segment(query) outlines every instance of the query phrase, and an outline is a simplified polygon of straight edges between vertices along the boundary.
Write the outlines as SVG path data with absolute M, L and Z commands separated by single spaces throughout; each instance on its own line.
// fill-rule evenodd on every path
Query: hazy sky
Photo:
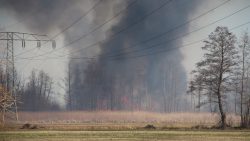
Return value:
M 25 7 L 29 7 L 29 5 L 19 6 L 26 12 L 20 13 L 22 14 L 16 12 L 21 9 L 15 9 L 15 7 L 8 6 L 8 4 L 4 5 L 6 0 L 0 0 L 0 21 L 0 31 L 15 31 L 36 33 L 43 34 L 47 34 L 50 38 L 61 32 L 61 30 L 69 25 L 90 9 L 90 8 L 99 1 L 84 0 L 80 1 L 66 2 L 64 1 L 60 4 L 58 0 L 52 2 L 48 1 L 39 9 L 25 10 Z M 64 49 L 57 50 L 44 56 L 44 54 L 53 50 L 50 44 L 46 44 L 41 49 L 32 49 L 36 48 L 36 43 L 28 43 L 25 49 L 21 49 L 21 44 L 15 44 L 15 54 L 25 53 L 16 57 L 16 64 L 18 72 L 19 72 L 25 81 L 33 68 L 38 70 L 42 69 L 50 74 L 57 83 L 62 83 L 62 79 L 65 77 L 65 73 L 67 70 L 68 55 L 66 55 L 72 47 L 67 47 Z M 183 37 L 179 38 L 178 41 L 185 45 L 205 38 L 214 30 L 216 26 L 228 26 L 230 29 L 250 21 L 250 7 L 247 8 L 241 11 L 236 14 L 222 20 L 199 30 L 198 29 L 225 17 L 241 9 L 250 5 L 250 0 L 231 0 L 222 6 L 188 24 L 190 30 L 184 32 L 193 32 Z M 97 8 L 97 10 L 92 11 L 82 19 L 72 26 L 79 28 L 70 28 L 55 39 L 57 43 L 57 49 L 67 44 L 65 38 L 70 36 L 71 39 L 76 39 L 84 32 L 86 33 L 97 24 L 102 24 L 105 20 L 114 15 L 114 11 L 124 8 L 129 0 L 126 1 L 122 0 L 113 0 L 113 3 L 100 4 Z M 187 75 L 194 68 L 195 64 L 203 55 L 201 50 L 202 42 L 184 47 L 181 50 L 184 57 L 182 63 L 186 70 Z M 192 19 L 217 6 L 226 1 L 227 0 L 201 0 L 195 9 L 189 13 L 189 19 Z M 81 44 L 89 44 L 95 41 L 106 38 L 109 28 L 119 22 L 120 17 L 119 16 L 108 24 L 98 30 L 89 37 L 74 45 Z M 93 49 L 88 49 L 81 55 L 89 57 L 99 54 L 98 46 Z M 44 27 L 40 29 L 40 27 L 32 24 L 34 20 L 41 20 L 43 26 L 47 26 L 47 23 L 56 24 L 48 28 Z M 250 23 L 232 31 L 239 36 L 242 32 L 250 27 Z M 174 0 L 173 3 L 178 2 L 188 3 L 189 0 Z M 61 7 L 50 13 L 47 10 L 53 9 L 55 5 Z M 32 4 L 38 7 L 35 2 L 39 0 L 34 0 Z M 36 18 L 37 15 L 41 15 L 41 13 L 45 13 L 37 19 Z M 45 17 L 43 21 L 43 16 L 52 16 L 48 19 Z M 2 52 L 4 43 L 0 43 Z M 166 55 L 171 54 L 171 50 L 164 54 Z M 35 57 L 31 59 L 25 60 L 26 57 Z M 66 22 L 65 24 L 56 25 L 57 23 L 61 23 Z M 104 12 L 98 9 L 106 9 L 106 11 Z M 78 17 L 71 13 L 78 13 Z M 182 7 L 178 7 L 180 8 L 175 10 L 181 10 Z M 10 0 L 14 3 L 18 1 Z M 66 21 L 60 19 L 68 19 Z M 74 55 L 78 57 L 76 52 Z M 57 57 L 62 55 L 65 57 Z M 179 16 L 174 17 L 179 19 Z M 178 25 L 182 23 L 175 23 Z M 54 22 L 53 20 L 58 20 Z M 30 52 L 25 52 L 31 50 Z M 19 0 L 19 3 L 22 4 Z
M 216 26 L 226 26 L 230 29 L 238 26 L 248 22 L 250 21 L 250 8 L 246 8 L 246 9 L 241 11 L 236 14 L 229 17 L 201 30 L 190 35 L 182 39 L 184 45 L 194 41 L 206 38 L 210 32 L 211 33 L 214 30 Z M 231 0 L 226 4 L 207 15 L 193 22 L 190 26 L 190 31 L 192 31 L 198 28 L 223 18 L 241 9 L 250 5 L 250 1 L 248 0 Z M 195 63 L 201 59 L 203 55 L 202 50 L 201 52 L 201 47 L 203 44 L 201 41 L 200 43 L 194 44 L 190 46 L 185 47 L 181 49 L 185 58 L 183 61 L 183 63 L 187 71 L 187 73 L 194 69 Z M 213 6 L 217 4 L 222 2 L 221 1 L 215 0 L 202 0 L 204 1 L 195 12 L 189 17 L 195 17 L 195 15 L 199 15 L 200 12 L 205 9 L 209 7 L 215 7 Z M 248 30 L 250 26 L 250 24 L 249 24 L 242 26 L 231 31 L 237 35 L 237 37 L 240 37 L 243 31 Z

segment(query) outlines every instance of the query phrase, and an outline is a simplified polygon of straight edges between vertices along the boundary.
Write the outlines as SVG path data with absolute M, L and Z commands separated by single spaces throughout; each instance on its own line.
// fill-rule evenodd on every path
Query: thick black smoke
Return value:
M 165 40 L 170 40 L 183 32 L 187 32 L 188 26 L 183 27 L 166 35 L 146 43 L 135 47 L 134 45 L 142 42 L 187 21 L 189 16 L 197 5 L 198 1 L 173 1 L 145 20 L 141 19 L 168 1 L 165 0 L 145 0 L 139 1 L 126 12 L 118 23 L 110 28 L 107 34 L 111 37 L 100 45 L 101 52 L 99 58 L 90 62 L 85 70 L 84 76 L 78 77 L 81 67 L 79 62 L 75 64 L 74 72 L 75 76 L 73 85 L 77 99 L 75 99 L 76 107 L 80 109 L 92 110 L 96 109 L 125 110 L 133 110 L 176 111 L 187 110 L 187 101 L 185 100 L 186 78 L 185 71 L 181 63 L 183 58 L 179 50 L 172 51 L 168 53 L 162 53 L 154 55 L 147 55 L 153 52 L 182 45 L 180 40 L 176 41 L 149 49 L 141 52 L 127 53 L 123 52 L 130 52 L 134 50 L 143 49 Z M 135 25 L 120 34 L 115 34 L 130 26 Z M 135 24 L 139 20 L 144 20 L 139 24 Z M 107 57 L 109 56 L 117 56 L 115 57 Z M 79 105 L 76 103 L 82 103 Z
M 147 48 L 162 41 L 169 40 L 188 30 L 188 25 L 178 29 L 166 35 L 135 47 L 134 45 L 142 42 L 187 21 L 189 17 L 199 4 L 199 0 L 173 0 L 163 7 L 161 5 L 167 3 L 167 0 L 139 0 L 132 6 L 131 6 L 122 14 L 101 29 L 77 43 L 70 46 L 70 49 L 79 49 L 100 40 L 107 39 L 98 46 L 79 51 L 73 55 L 78 57 L 98 55 L 97 59 L 88 61 L 71 59 L 70 62 L 72 77 L 72 83 L 73 109 L 97 110 L 101 110 L 105 109 L 110 110 L 134 110 L 175 111 L 186 110 L 187 104 L 184 97 L 186 86 L 186 78 L 185 71 L 181 63 L 183 59 L 181 52 L 177 49 L 168 53 L 161 53 L 153 55 L 147 55 L 153 52 L 175 47 L 181 45 L 181 40 L 177 40 L 160 46 L 153 47 L 144 51 L 139 51 L 132 53 L 123 53 L 140 49 Z M 28 20 L 22 21 L 24 25 L 34 32 L 55 32 L 54 30 L 62 30 L 79 17 L 98 1 L 64 0 L 0 0 L 0 3 L 4 9 L 11 11 L 20 20 L 27 15 L 31 15 Z M 90 31 L 121 10 L 134 0 L 121 1 L 111 0 L 103 0 L 100 3 L 89 16 L 84 17 L 82 21 L 70 28 L 70 30 L 62 34 L 65 36 L 65 42 L 70 42 L 81 35 Z M 159 10 L 145 19 L 144 17 L 161 6 L 160 10 Z M 116 34 L 127 27 L 130 27 L 118 34 Z

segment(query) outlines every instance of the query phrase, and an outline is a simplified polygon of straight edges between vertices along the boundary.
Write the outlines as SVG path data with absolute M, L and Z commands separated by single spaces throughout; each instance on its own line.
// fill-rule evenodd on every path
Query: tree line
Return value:
M 148 67 L 150 65 L 142 61 L 139 65 L 136 66 L 132 63 L 130 70 L 124 69 L 123 59 L 121 60 L 119 66 L 111 64 L 115 67 L 105 68 L 107 64 L 103 64 L 95 60 L 90 60 L 86 68 L 80 65 L 73 65 L 74 61 L 68 68 L 67 75 L 64 80 L 64 84 L 62 86 L 66 93 L 65 102 L 66 100 L 66 109 L 71 110 L 99 111 L 104 110 L 115 111 L 119 110 L 134 111 L 143 111 L 166 112 L 188 111 L 187 101 L 185 99 L 181 99 L 185 90 L 181 89 L 185 84 L 186 86 L 185 78 L 180 77 L 181 71 L 182 69 L 178 68 L 171 60 L 159 62 L 159 67 L 155 67 L 153 73 Z M 158 73 L 154 73 L 157 69 Z M 108 69 L 117 69 L 115 70 L 110 70 Z
M 249 79 L 250 69 L 250 60 L 249 56 L 250 50 L 250 39 L 248 33 L 245 31 L 238 40 L 235 35 L 226 27 L 217 27 L 210 35 L 209 33 L 208 39 L 204 41 L 204 45 L 202 49 L 204 53 L 203 59 L 196 64 L 196 69 L 191 72 L 192 78 L 189 83 L 189 87 L 188 92 L 197 98 L 198 105 L 195 105 L 199 108 L 208 104 L 212 112 L 216 112 L 218 111 L 220 115 L 219 127 L 224 128 L 227 126 L 226 119 L 226 113 L 228 110 L 230 105 L 234 105 L 234 112 L 240 115 L 241 119 L 241 126 L 243 127 L 250 126 L 250 83 Z
M 14 78 L 15 83 L 15 87 L 10 89 L 15 89 L 16 97 L 15 99 L 14 97 L 14 96 L 10 94 L 6 88 L 6 73 L 4 68 L 3 65 L 0 65 L 0 86 L 1 90 L 0 95 L 1 98 L 8 96 L 10 99 L 14 99 L 17 101 L 17 107 L 18 111 L 43 111 L 58 110 L 60 109 L 58 105 L 53 98 L 54 94 L 55 94 L 53 85 L 53 81 L 51 77 L 48 74 L 41 70 L 41 71 L 37 72 L 33 69 L 29 77 L 26 82 L 20 78 L 16 72 Z M 6 104 L 6 100 L 1 100 L 0 104 Z M 3 111 L 3 108 L 1 108 L 1 111 Z
M 34 70 L 33 70 L 30 75 L 27 82 L 21 87 L 19 91 L 20 101 L 19 109 L 25 111 L 51 111 L 60 110 L 60 108 L 59 106 L 54 99 L 55 97 L 55 92 L 53 83 L 54 83 L 52 79 L 48 74 L 41 70 L 42 71 L 37 72 Z

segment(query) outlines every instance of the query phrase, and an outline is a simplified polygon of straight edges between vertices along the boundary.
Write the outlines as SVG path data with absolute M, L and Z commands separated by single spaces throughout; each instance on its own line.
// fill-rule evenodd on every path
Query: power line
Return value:
M 128 4 L 124 9 L 120 11 L 110 18 L 103 23 L 98 26 L 89 32 L 84 35 L 81 36 L 81 40 L 93 33 L 97 30 L 104 26 L 105 25 L 110 22 L 114 19 L 121 15 L 123 12 L 127 11 L 129 7 L 133 6 L 138 0 L 134 0 L 134 1 Z
M 100 0 L 94 4 L 93 7 L 92 7 L 80 17 L 77 19 L 71 24 L 55 35 L 51 38 L 52 40 L 56 38 L 61 34 L 76 24 L 80 21 L 94 9 L 96 8 L 96 6 L 100 4 L 102 0 Z M 32 49 L 18 54 L 14 57 L 33 51 L 35 49 Z M 43 59 L 43 60 L 40 64 L 39 66 L 43 65 L 46 60 L 47 59 Z M 23 69 L 27 66 L 28 63 L 26 63 L 25 67 Z M 29 59 L 32 60 L 34 59 Z
M 81 40 L 93 33 L 104 26 L 105 25 L 113 20 L 119 16 L 123 13 L 128 10 L 128 8 L 132 6 L 137 3 L 138 0 L 134 0 L 134 1 L 130 3 L 123 9 L 107 20 L 103 23 L 98 26 L 89 32 L 83 35 L 82 35 L 80 40 Z
M 102 0 L 100 0 L 97 2 L 86 12 L 72 23 L 65 28 L 61 31 L 53 36 L 51 39 L 52 40 L 56 38 L 61 34 L 66 31 L 79 22 L 86 16 L 94 9 L 96 8 L 96 6 L 100 4 Z M 20 53 L 16 55 L 15 56 L 15 57 L 26 53 L 30 52 L 34 50 L 34 49 L 34 48 L 27 51 Z M 41 62 L 39 66 L 43 65 L 46 60 L 44 59 L 42 60 L 45 60 Z M 23 66 L 23 69 L 28 66 L 29 62 L 27 63 L 26 64 L 24 68 Z
M 0 29 L 6 29 L 10 27 L 15 26 L 27 20 L 27 19 L 30 20 L 29 17 L 25 17 L 27 18 L 23 18 L 22 20 L 16 21 L 18 22 L 11 24 L 3 26 L 5 27 L 0 27 Z M 29 12 L 32 13 L 28 15 L 32 16 L 37 15 L 39 13 L 40 13 L 46 9 L 43 9 L 47 7 L 49 3 L 46 4 L 46 5 L 39 9 L 33 12 Z
M 39 38 L 42 37 L 46 37 L 46 35 L 41 35 L 28 33 L 12 32 L 0 32 L 0 34 L 5 34 L 5 36 L 1 37 L 0 41 L 2 40 L 6 41 L 6 66 L 5 70 L 6 76 L 6 90 L 11 93 L 10 94 L 13 98 L 13 107 L 8 110 L 12 112 L 10 113 L 14 113 L 17 121 L 18 121 L 18 115 L 17 104 L 17 100 L 16 85 L 15 79 L 16 79 L 15 71 L 15 67 L 14 48 L 14 42 L 17 41 L 22 41 L 22 47 L 25 47 L 25 42 L 26 40 L 31 41 L 38 41 Z M 38 45 L 40 44 L 40 40 L 39 40 Z M 45 41 L 49 41 L 51 40 L 47 40 Z M 32 37 L 33 39 L 29 38 Z
M 236 14 L 237 13 L 238 13 L 250 7 L 249 6 L 249 5 L 233 13 L 218 20 L 202 27 L 194 31 L 187 33 L 181 36 L 186 36 L 194 32 L 198 32 L 197 31 L 207 27 L 215 23 L 223 20 Z M 76 57 L 72 58 L 74 57 L 70 58 L 71 59 L 96 59 L 92 57 L 77 57 L 79 58 Z M 157 46 L 167 43 L 165 42 L 169 42 L 169 40 L 162 43 L 159 43 L 153 46 Z M 29 58 L 21 58 L 24 59 L 31 59 Z M 57 59 L 55 58 L 50 58 L 53 59 Z M 118 56 L 114 56 L 112 57 L 116 57 Z M 175 40 L 178 38 L 173 39 Z M 152 47 L 151 45 L 150 48 Z
M 249 5 L 245 7 L 240 9 L 241 10 L 237 10 L 237 11 L 222 18 L 211 23 L 201 27 L 197 29 L 190 32 L 184 34 L 180 36 L 178 36 L 170 40 L 163 41 L 162 43 L 158 43 L 154 45 L 146 47 L 147 48 L 140 48 L 136 50 L 125 52 L 111 56 L 107 56 L 110 57 L 115 57 L 119 56 L 118 57 L 122 55 L 133 53 L 148 50 L 146 49 L 151 49 L 153 47 L 161 45 L 167 43 L 174 41 L 178 39 L 180 39 L 193 33 L 201 30 L 214 24 L 221 21 L 234 15 L 240 12 L 249 8 L 250 6 L 250 5 Z
M 194 21 L 206 15 L 211 12 L 212 12 L 217 9 L 221 7 L 230 1 L 231 0 L 228 0 L 211 9 L 205 12 L 200 15 L 185 22 L 170 29 L 164 32 L 149 38 L 150 39 L 147 39 L 141 42 L 136 43 L 131 47 L 135 47 L 141 44 L 143 44 L 155 39 L 159 38 L 177 29 L 178 29 L 183 26 L 189 24 Z M 103 55 L 111 53 L 112 52 L 110 52 L 102 54 Z
M 205 40 L 205 39 L 209 39 L 207 38 L 206 38 L 192 42 L 188 44 L 173 48 L 171 48 L 160 50 L 146 54 L 142 55 L 135 56 L 127 58 L 125 59 L 131 59 L 143 57 L 153 55 L 162 53 L 171 51 L 171 50 L 183 48 L 187 46 L 188 46 L 199 43 Z M 241 27 L 246 25 L 249 24 L 250 24 L 250 21 L 247 22 L 242 24 L 234 27 L 232 28 L 230 28 L 230 30 L 234 30 Z M 117 58 L 115 59 L 112 60 L 121 60 Z
M 140 48 L 136 50 L 129 51 L 120 53 L 112 56 L 104 56 L 104 58 L 111 58 L 120 57 L 122 55 L 138 52 L 148 50 L 146 49 L 150 49 L 154 47 L 155 47 L 171 42 L 175 40 L 180 39 L 195 32 L 199 31 L 214 24 L 232 16 L 249 8 L 250 6 L 249 4 L 248 6 L 244 7 L 239 10 L 237 10 L 237 11 L 230 14 L 222 18 L 211 23 L 201 27 L 197 29 L 190 32 L 184 34 L 180 36 L 178 36 L 170 40 L 167 40 L 160 43 L 155 44 L 151 46 L 149 46 L 145 48 Z M 151 41 L 153 39 L 155 39 L 155 37 L 160 37 L 165 34 L 160 34 L 160 36 L 158 35 L 154 36 L 154 37 L 149 39 L 142 42 L 141 43 L 141 44 L 144 43 Z M 198 17 L 201 17 L 201 15 L 205 16 L 205 13 L 204 13 L 199 16 Z M 212 8 L 214 9 L 208 11 L 208 12 L 211 11 L 210 12 L 214 10 L 216 8 Z M 134 46 L 136 46 L 140 45 L 140 43 L 138 43 Z M 192 20 L 191 20 L 185 23 L 190 23 L 193 19 Z M 97 55 L 99 56 L 103 55 L 102 53 L 101 55 Z M 168 30 L 171 31 L 172 31 L 172 29 Z M 197 19 L 197 16 L 196 18 L 193 18 L 196 19 Z M 219 7 L 218 5 L 217 8 Z M 164 32 L 167 33 L 169 32 Z M 224 2 L 223 4 L 225 4 Z M 221 4 L 220 6 L 222 6 Z M 95 55 L 94 57 L 96 57 Z
M 130 3 L 126 6 L 127 7 L 117 13 L 113 16 L 107 20 L 103 23 L 98 26 L 86 34 L 83 35 L 82 38 L 86 37 L 90 34 L 91 34 L 105 25 L 113 20 L 119 16 L 124 12 L 127 10 L 128 10 L 128 8 L 134 5 L 138 0 L 134 0 L 134 1 Z M 58 37 L 56 35 L 53 37 Z M 65 29 L 64 31 L 66 31 Z
M 137 56 L 135 56 L 127 58 L 126 59 L 140 58 L 141 57 L 157 54 L 169 52 L 169 51 L 182 48 L 190 46 L 201 42 L 209 38 L 207 38 L 208 37 L 195 41 L 192 42 L 178 47 L 163 49 L 164 50 L 160 50 L 146 54 Z M 241 24 L 229 29 L 230 30 L 234 30 L 246 25 L 250 24 L 250 21 L 246 22 L 242 24 Z M 69 59 L 77 59 L 81 60 L 90 59 L 96 59 L 96 58 L 80 57 L 73 57 Z M 47 58 L 50 59 L 61 59 L 63 58 L 55 57 L 53 58 Z M 20 58 L 18 59 L 30 60 L 28 59 L 30 58 Z M 114 59 L 116 58 L 114 58 L 111 60 L 122 60 L 118 58 Z M 36 60 L 43 60 L 41 59 L 35 59 Z M 33 59 L 29 59 L 31 60 L 35 60 Z
M 168 1 L 164 3 L 158 7 L 147 14 L 139 20 L 123 28 L 119 31 L 115 33 L 109 37 L 111 39 L 115 37 L 117 35 L 129 29 L 129 28 L 142 22 L 147 18 L 155 13 L 167 5 L 172 1 L 174 0 L 168 0 Z M 66 45 L 56 49 L 56 50 L 51 51 L 40 55 L 38 56 L 34 56 L 28 58 L 33 58 L 42 56 L 53 53 L 53 52 L 63 48 L 71 45 L 81 40 L 83 36 L 86 36 L 84 35 L 79 38 L 70 42 Z M 105 41 L 105 39 L 100 41 L 99 41 L 93 44 L 89 45 L 86 47 L 85 48 L 85 49 L 90 47 L 95 46 Z
M 193 33 L 201 30 L 216 23 L 232 16 L 250 7 L 250 5 L 249 5 L 245 7 L 240 9 L 241 10 L 237 10 L 237 11 L 230 14 L 222 18 L 211 23 L 201 27 L 200 28 L 190 32 L 184 34 L 180 36 L 178 36 L 170 40 L 169 40 L 159 43 L 156 44 L 148 47 L 146 48 L 138 49 L 133 51 L 125 52 L 126 54 L 127 52 L 127 54 L 136 52 L 143 51 L 147 49 L 149 49 L 153 47 L 159 46 L 166 43 L 176 40 L 191 34 Z M 227 1 L 206 12 L 194 18 L 189 21 L 188 21 L 183 24 L 180 25 L 182 25 L 192 22 L 192 21 L 201 17 L 212 11 L 217 8 L 221 6 L 227 2 L 229 1 Z M 144 43 L 150 41 L 156 37 L 160 37 L 165 34 L 161 34 L 159 35 L 161 36 L 157 35 L 151 38 L 144 41 L 142 42 Z M 124 53 L 122 54 L 121 53 L 116 55 L 110 56 L 106 56 L 106 58 L 119 57 L 121 55 L 124 55 Z M 169 33 L 167 32 L 174 30 L 172 29 L 171 29 L 166 32 L 163 33 Z M 96 56 L 87 58 L 88 59 L 92 59 Z M 139 45 L 137 42 L 136 46 Z M 177 26 L 178 28 L 180 27 L 178 26 Z M 99 55 L 100 56 L 103 54 Z M 27 57 L 26 59 L 28 59 Z M 70 59 L 72 59 L 71 57 Z M 104 57 L 105 59 L 105 56 Z M 86 60 L 86 57 L 85 58 Z
M 174 27 L 167 31 L 159 34 L 143 41 L 142 42 L 138 42 L 134 45 L 133 46 L 133 47 L 150 41 L 161 37 L 179 28 L 192 22 L 193 21 L 194 21 L 202 17 L 215 10 L 218 8 L 219 8 L 229 2 L 231 0 L 228 0 L 224 2 L 213 8 L 209 10 L 194 18 Z M 76 51 L 80 51 L 80 50 L 88 48 L 98 44 L 101 42 L 106 41 L 104 40 L 97 42 L 88 46 L 87 47 L 76 50 Z M 71 52 L 69 53 L 58 57 L 62 57 L 64 56 L 73 54 L 75 52 Z M 96 57 L 110 53 L 110 52 L 106 53 L 102 53 L 101 55 L 95 56 L 93 57 Z M 113 57 L 112 55 L 111 57 Z
M 102 0 L 100 0 L 94 4 L 90 9 L 77 19 L 76 20 L 66 27 L 61 31 L 54 35 L 51 39 L 52 40 L 53 40 L 58 37 L 58 36 L 66 31 L 79 22 L 93 10 L 97 7 L 96 6 L 100 4 Z M 19 56 L 26 53 L 30 52 L 34 50 L 34 49 L 34 48 L 27 51 L 20 53 L 16 55 L 15 54 L 15 58 L 17 56 Z
M 66 31 L 73 26 L 79 22 L 86 16 L 91 12 L 92 12 L 92 10 L 96 8 L 98 4 L 99 5 L 100 4 L 102 0 L 99 0 L 99 1 L 95 3 L 93 7 L 91 8 L 80 17 L 71 24 L 58 33 L 51 38 L 54 39 L 58 37 L 58 36 Z
M 163 35 L 167 35 L 166 34 L 171 32 L 187 24 L 191 23 L 191 22 L 196 20 L 202 17 L 218 8 L 224 5 L 230 1 L 231 0 L 228 0 L 211 9 L 206 12 L 205 12 L 198 16 L 179 25 L 176 26 L 167 31 L 152 37 L 141 42 L 134 43 L 136 44 L 132 46 L 137 46 L 143 43 L 145 43 L 155 39 L 158 38 L 162 37 Z M 101 55 L 105 55 L 111 52 L 113 51 L 111 51 L 107 53 L 102 53 Z M 90 47 L 85 47 L 87 48 L 84 48 L 76 50 L 77 51 L 88 48 Z M 73 53 L 75 52 L 71 52 L 67 54 L 66 55 L 74 54 Z M 99 57 L 100 55 L 97 56 L 93 56 L 95 57 Z
M 11 24 L 5 25 L 2 27 L 0 27 L 0 30 L 5 30 L 9 28 L 17 25 L 22 23 L 28 19 L 30 18 L 28 17 L 24 18 L 22 18 L 22 19 L 16 22 Z M 45 10 L 44 9 L 44 8 L 45 7 L 41 8 L 35 11 L 29 13 L 29 16 L 32 16 L 37 14 Z

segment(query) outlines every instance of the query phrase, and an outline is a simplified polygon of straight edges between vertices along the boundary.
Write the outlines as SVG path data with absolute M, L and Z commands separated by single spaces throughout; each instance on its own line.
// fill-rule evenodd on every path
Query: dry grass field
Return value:
M 95 112 L 80 112 L 77 111 L 73 112 L 23 112 L 19 113 L 20 121 L 17 123 L 9 122 L 6 127 L 0 129 L 0 141 L 31 141 L 35 140 L 44 141 L 109 141 L 152 141 L 201 141 L 199 140 L 208 141 L 246 141 L 250 140 L 250 132 L 247 130 L 237 130 L 232 128 L 224 131 L 216 129 L 208 129 L 213 126 L 218 122 L 218 115 L 209 113 L 169 113 L 165 114 L 161 113 L 141 112 L 101 112 L 103 111 Z M 228 115 L 228 122 L 233 126 L 237 126 L 239 123 L 239 117 L 234 115 Z M 26 128 L 22 129 L 23 125 L 27 123 L 31 124 L 31 128 Z M 146 125 L 152 125 L 156 128 L 145 128 Z M 193 128 L 195 127 L 207 127 L 205 128 Z
M 107 111 L 89 112 L 80 112 L 76 111 L 74 112 L 23 112 L 19 113 L 19 120 L 20 118 L 19 124 L 30 123 L 34 124 L 55 125 L 65 124 L 72 125 L 102 125 L 106 126 L 108 124 L 119 125 L 117 126 L 124 125 L 138 125 L 153 124 L 159 127 L 172 127 L 181 128 L 197 126 L 197 125 L 204 126 L 214 126 L 219 120 L 218 114 L 204 113 L 163 113 L 141 112 L 118 112 L 120 111 L 112 112 Z M 227 117 L 228 123 L 233 126 L 239 125 L 240 117 L 230 114 Z

